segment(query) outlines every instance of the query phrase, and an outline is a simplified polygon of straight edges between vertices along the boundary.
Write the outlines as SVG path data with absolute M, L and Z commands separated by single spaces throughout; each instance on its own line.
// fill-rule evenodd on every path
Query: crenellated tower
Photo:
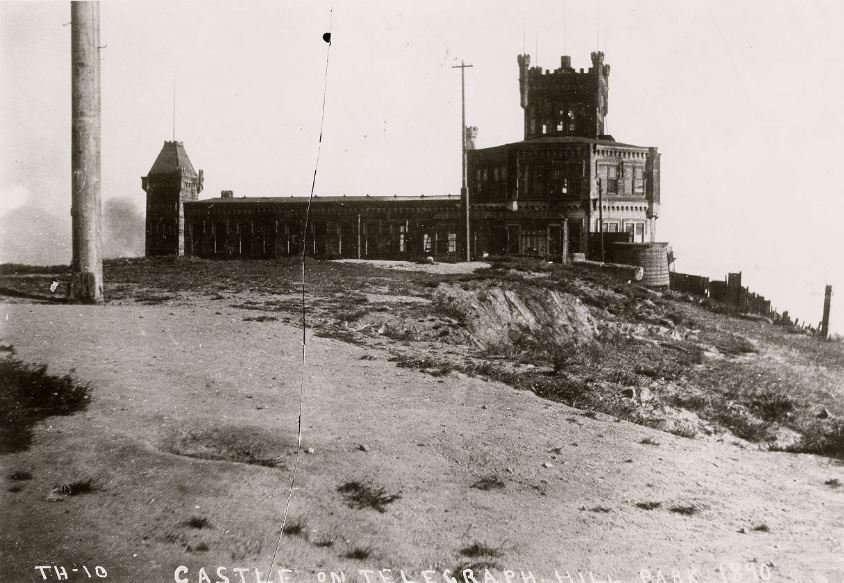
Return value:
M 605 117 L 608 112 L 608 79 L 611 66 L 604 64 L 604 52 L 591 52 L 592 67 L 585 71 L 581 68 L 578 73 L 571 65 L 571 56 L 561 56 L 561 67 L 553 71 L 530 66 L 530 55 L 518 55 L 520 95 L 520 103 L 524 111 L 524 140 L 549 136 L 572 136 L 596 139 L 605 134 Z
M 186 153 L 182 142 L 166 141 L 147 176 L 142 177 L 142 188 L 147 193 L 146 212 L 146 232 L 145 255 L 184 255 L 184 202 L 196 201 L 203 187 L 203 171 L 196 172 Z

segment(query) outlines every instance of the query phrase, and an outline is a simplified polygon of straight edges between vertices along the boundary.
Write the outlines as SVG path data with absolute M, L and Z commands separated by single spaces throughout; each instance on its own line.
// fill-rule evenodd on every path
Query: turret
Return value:
M 469 126 L 465 128 L 466 136 L 466 150 L 474 150 L 476 146 L 475 145 L 478 134 L 478 126 Z
M 196 172 L 187 155 L 181 142 L 166 141 L 147 176 L 142 177 L 142 188 L 147 193 L 146 216 L 146 235 L 145 252 L 146 256 L 157 255 L 184 255 L 184 202 L 196 201 L 203 188 L 204 174 L 202 170 Z
M 608 79 L 610 67 L 604 63 L 604 52 L 597 51 L 591 54 L 592 67 L 587 71 L 574 69 L 571 65 L 571 57 L 567 55 L 561 57 L 560 68 L 552 71 L 530 66 L 530 55 L 518 55 L 519 73 L 520 105 L 524 110 L 524 137 L 528 139 L 550 136 L 575 136 L 595 139 L 604 136 L 604 118 L 608 111 Z
M 529 103 L 528 92 L 528 84 L 527 80 L 530 63 L 530 55 L 517 55 L 517 59 L 519 66 L 519 78 L 521 101 L 521 108 L 526 109 Z

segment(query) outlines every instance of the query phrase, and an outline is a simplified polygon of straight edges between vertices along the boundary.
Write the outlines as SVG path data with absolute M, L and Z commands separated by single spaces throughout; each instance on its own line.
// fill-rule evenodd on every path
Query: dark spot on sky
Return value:
M 325 42 L 330 44 L 331 40 L 331 33 L 329 32 L 325 32 L 322 37 Z

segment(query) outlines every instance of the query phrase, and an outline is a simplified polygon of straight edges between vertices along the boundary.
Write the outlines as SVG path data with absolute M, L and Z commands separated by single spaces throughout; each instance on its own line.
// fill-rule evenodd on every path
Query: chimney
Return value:
M 469 126 L 465 128 L 466 134 L 466 150 L 475 150 L 475 141 L 477 137 L 478 133 L 478 126 Z
M 226 199 L 230 198 L 234 198 L 234 195 L 232 190 L 225 190 L 221 191 L 221 198 Z
M 571 57 L 569 56 L 562 56 L 561 59 L 561 68 L 566 71 L 570 70 L 572 69 L 571 64 Z
M 530 55 L 518 55 L 517 58 L 519 66 L 519 78 L 521 101 L 521 107 L 524 109 L 528 107 L 529 101 L 529 93 L 528 74 L 530 63 Z

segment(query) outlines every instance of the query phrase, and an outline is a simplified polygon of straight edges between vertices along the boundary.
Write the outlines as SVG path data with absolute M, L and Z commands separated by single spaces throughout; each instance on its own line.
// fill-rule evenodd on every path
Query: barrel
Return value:
M 622 243 L 618 242 L 613 245 L 614 262 L 643 267 L 644 272 L 641 284 L 651 287 L 668 287 L 670 282 L 669 278 L 668 257 L 668 243 L 664 242 L 646 243 Z

